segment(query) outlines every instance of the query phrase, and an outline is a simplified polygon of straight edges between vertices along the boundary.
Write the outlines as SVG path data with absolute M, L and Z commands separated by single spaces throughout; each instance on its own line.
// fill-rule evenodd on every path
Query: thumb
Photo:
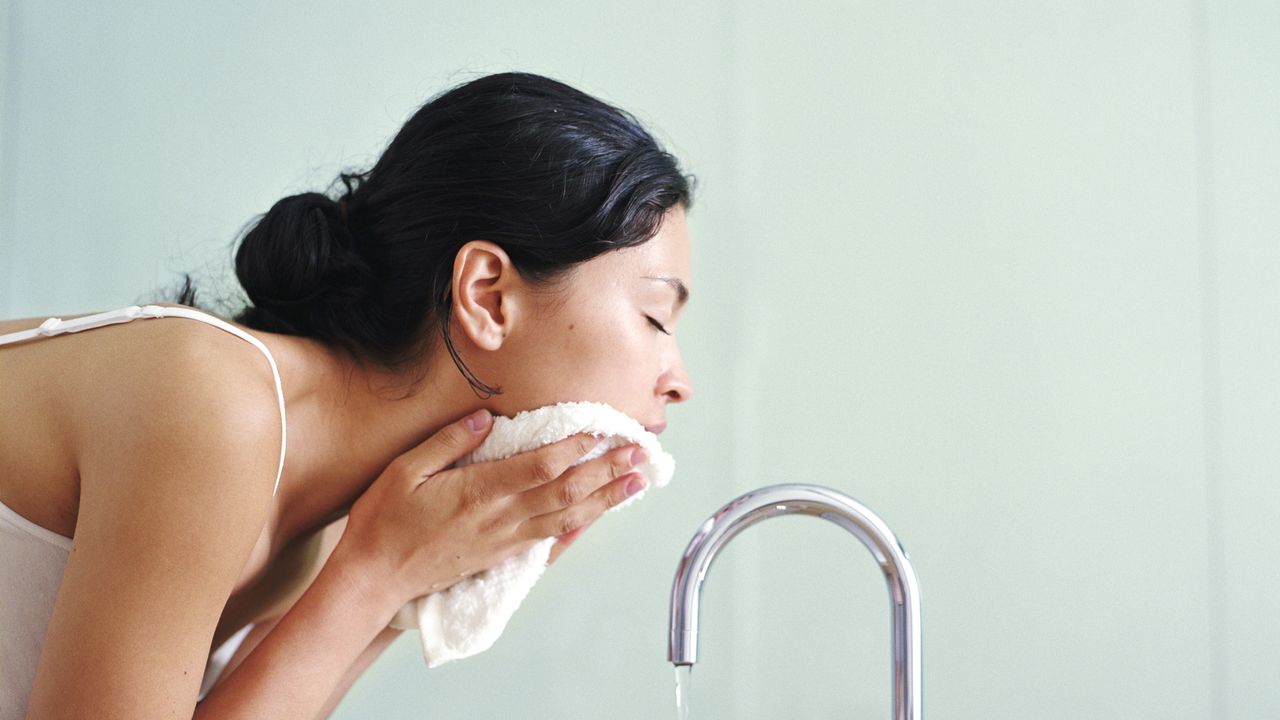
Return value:
M 487 436 L 492 428 L 492 416 L 488 410 L 482 409 L 442 428 L 426 440 L 397 458 L 396 463 L 413 488 L 429 477 L 445 469 L 476 448 Z

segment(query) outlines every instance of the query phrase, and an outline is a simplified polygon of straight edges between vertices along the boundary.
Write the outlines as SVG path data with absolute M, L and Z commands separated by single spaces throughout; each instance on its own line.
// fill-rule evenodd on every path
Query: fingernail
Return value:
M 632 466 L 638 466 L 646 461 L 648 457 L 647 453 L 641 448 L 636 448 L 631 454 L 630 459 Z
M 625 489 L 626 497 L 630 497 L 638 493 L 644 489 L 646 485 L 644 480 L 640 475 L 636 475 L 627 482 Z
M 464 421 L 464 425 L 470 430 L 474 432 L 479 431 L 488 425 L 491 416 L 487 410 L 481 409 L 468 416 Z

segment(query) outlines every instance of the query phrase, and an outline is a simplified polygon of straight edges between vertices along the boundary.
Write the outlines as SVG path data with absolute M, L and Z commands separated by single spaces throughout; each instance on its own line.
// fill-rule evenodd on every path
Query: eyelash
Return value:
M 671 335 L 671 332 L 655 319 L 653 317 L 645 315 L 645 317 L 651 325 L 661 332 L 667 335 Z

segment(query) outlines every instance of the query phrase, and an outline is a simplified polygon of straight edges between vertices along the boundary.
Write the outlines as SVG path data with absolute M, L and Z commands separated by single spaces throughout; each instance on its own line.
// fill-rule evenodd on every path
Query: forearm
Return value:
M 352 682 L 389 641 L 389 637 L 374 651 L 381 634 L 399 606 L 398 600 L 376 584 L 375 579 L 355 562 L 345 561 L 339 548 L 307 590 L 247 658 L 214 688 L 197 708 L 193 720 L 232 720 L 240 718 L 295 718 L 309 720 L 332 709 Z
M 363 673 L 403 631 L 398 629 L 387 627 L 369 644 L 365 650 L 349 668 L 317 717 L 323 719 L 328 718 L 354 683 Z
M 403 631 L 388 626 L 377 636 L 350 667 L 317 717 L 326 718 L 331 714 L 354 683 L 381 654 Z M 252 631 L 248 634 L 223 672 L 223 677 L 228 677 L 270 633 L 282 618 L 275 618 L 256 623 Z

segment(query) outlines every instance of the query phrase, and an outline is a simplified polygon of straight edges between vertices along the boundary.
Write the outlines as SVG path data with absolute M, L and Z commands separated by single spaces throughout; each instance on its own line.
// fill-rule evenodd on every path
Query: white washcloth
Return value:
M 395 629 L 420 629 L 424 657 L 429 668 L 480 653 L 493 645 L 514 613 L 545 569 L 556 537 L 543 539 L 534 547 L 487 570 L 464 579 L 445 590 L 417 598 L 399 610 L 389 625 Z M 669 483 L 674 471 L 674 459 L 661 448 L 655 435 L 645 430 L 640 423 L 612 407 L 599 403 L 576 402 L 553 405 L 518 413 L 513 418 L 494 417 L 492 429 L 482 445 L 459 461 L 457 466 L 506 458 L 584 432 L 603 438 L 602 442 L 574 465 L 599 457 L 612 449 L 634 442 L 642 446 L 649 458 L 636 469 L 646 478 L 649 487 L 662 487 Z M 611 509 L 616 510 L 641 498 L 643 490 Z

